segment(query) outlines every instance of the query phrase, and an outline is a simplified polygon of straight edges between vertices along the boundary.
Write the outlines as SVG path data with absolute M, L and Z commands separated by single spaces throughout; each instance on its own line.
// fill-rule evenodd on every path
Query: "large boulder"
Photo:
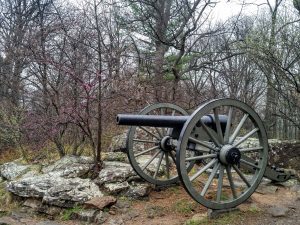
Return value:
M 146 169 L 150 174 L 154 174 L 156 172 L 158 163 L 159 162 L 159 158 L 157 156 L 146 168 Z M 138 159 L 138 163 L 140 163 L 140 165 L 145 165 L 152 157 L 152 155 L 140 155 Z M 161 174 L 165 172 L 166 171 L 166 167 L 165 160 L 163 160 L 160 165 L 160 167 L 158 173 L 159 174 Z M 170 156 L 169 158 L 169 162 L 173 162 L 172 158 Z
M 8 162 L 10 163 L 6 163 L 0 166 L 0 177 L 1 177 L 7 180 L 13 180 L 21 176 L 27 172 L 29 171 L 30 167 L 29 165 L 22 165 L 16 162 Z
M 75 203 L 83 203 L 95 197 L 103 196 L 97 185 L 96 185 L 88 179 L 74 178 L 70 179 L 61 177 L 50 173 L 37 176 L 20 179 L 16 181 L 9 182 L 7 186 L 7 190 L 19 196 L 24 197 L 42 198 L 42 201 L 47 204 L 62 207 L 73 207 Z
M 43 173 L 51 173 L 55 176 L 59 176 L 67 178 L 73 178 L 78 177 L 85 178 L 93 166 L 94 162 L 93 158 L 91 157 L 79 156 L 65 156 L 59 160 L 55 162 L 55 163 L 44 168 L 42 170 Z
M 136 183 L 132 182 L 128 190 L 124 195 L 131 198 L 138 199 L 145 197 L 149 195 L 151 189 L 151 185 L 148 183 Z
M 124 162 L 128 163 L 129 161 L 126 153 L 120 152 L 106 152 L 101 154 L 103 160 L 106 161 L 115 161 Z
M 111 143 L 108 149 L 111 152 L 124 152 L 126 148 L 127 131 L 119 135 L 113 137 L 111 141 Z
M 94 182 L 100 185 L 104 184 L 105 183 L 110 183 L 123 182 L 127 180 L 130 177 L 135 175 L 134 171 L 132 169 L 131 165 L 126 163 L 111 161 L 104 161 L 104 165 L 103 163 L 104 168 L 100 171 L 98 178 L 95 179 Z

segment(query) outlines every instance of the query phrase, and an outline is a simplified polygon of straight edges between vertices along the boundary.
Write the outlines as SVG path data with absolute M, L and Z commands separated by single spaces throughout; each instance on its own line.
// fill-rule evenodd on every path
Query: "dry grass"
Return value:
M 8 162 L 13 161 L 21 157 L 20 152 L 15 149 L 8 149 L 6 150 L 0 150 L 0 164 L 2 164 Z

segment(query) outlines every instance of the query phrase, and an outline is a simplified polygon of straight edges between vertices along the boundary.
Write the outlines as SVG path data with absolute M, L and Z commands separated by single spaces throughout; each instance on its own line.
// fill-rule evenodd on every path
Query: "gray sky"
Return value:
M 213 11 L 213 18 L 217 20 L 224 20 L 234 15 L 235 15 L 239 14 L 243 9 L 242 13 L 245 15 L 257 14 L 259 10 L 261 10 L 266 7 L 266 5 L 262 5 L 268 1 L 266 0 L 246 0 L 242 1 L 234 0 L 227 1 L 229 0 L 219 0 L 219 2 Z M 275 0 L 268 0 L 272 3 L 271 4 L 275 2 Z M 246 6 L 242 7 L 243 2 L 247 4 Z

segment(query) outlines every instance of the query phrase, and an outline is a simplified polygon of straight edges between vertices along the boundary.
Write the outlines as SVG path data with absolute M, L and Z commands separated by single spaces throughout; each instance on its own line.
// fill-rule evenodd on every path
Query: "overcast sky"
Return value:
M 223 20 L 228 18 L 232 16 L 232 15 L 236 15 L 240 13 L 242 9 L 243 14 L 250 15 L 255 15 L 257 14 L 259 10 L 261 10 L 267 6 L 263 4 L 267 2 L 267 0 L 246 0 L 242 1 L 236 0 L 229 0 L 231 1 L 225 0 L 219 0 L 219 2 L 216 6 L 213 13 L 213 17 L 217 20 Z M 271 4 L 275 2 L 275 0 L 270 0 Z M 243 8 L 243 4 L 241 3 L 246 3 L 246 4 Z
M 238 14 L 242 11 L 244 15 L 256 15 L 259 11 L 266 7 L 266 4 L 267 0 L 215 0 L 219 2 L 218 3 L 214 9 L 212 17 L 213 15 L 214 20 L 218 21 L 219 20 L 225 20 L 234 15 Z M 85 0 L 66 0 L 77 4 L 84 1 Z M 275 0 L 268 0 L 273 4 L 274 4 Z M 244 7 L 243 3 L 245 3 Z M 121 1 L 123 0 L 118 0 Z

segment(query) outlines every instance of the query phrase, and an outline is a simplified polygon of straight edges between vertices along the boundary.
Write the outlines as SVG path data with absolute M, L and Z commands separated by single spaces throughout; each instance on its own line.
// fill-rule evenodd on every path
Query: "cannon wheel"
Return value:
M 142 127 L 132 126 L 129 130 L 127 138 L 127 154 L 130 162 L 133 168 L 138 175 L 150 183 L 160 186 L 165 186 L 173 184 L 179 180 L 176 168 L 176 149 L 174 148 L 169 151 L 162 151 L 161 143 L 171 133 L 171 128 Z M 139 112 L 140 115 L 188 115 L 188 113 L 183 109 L 173 104 L 165 103 L 159 103 L 148 106 Z
M 178 141 L 176 162 L 178 173 L 184 187 L 191 197 L 201 204 L 208 208 L 215 209 L 223 209 L 236 207 L 250 197 L 259 184 L 264 174 L 266 168 L 268 155 L 268 142 L 266 132 L 260 117 L 249 106 L 242 102 L 231 99 L 217 99 L 206 103 L 199 107 L 185 124 L 182 130 Z M 200 120 L 205 115 L 209 115 L 215 119 L 215 132 Z M 186 157 L 186 152 L 191 144 L 200 147 L 196 148 L 202 154 L 194 157 Z M 190 171 L 186 170 L 185 163 L 201 159 L 206 159 L 206 163 L 198 164 Z M 208 142 L 200 136 L 195 136 L 194 133 L 197 127 L 202 127 L 210 138 Z M 220 122 L 221 114 L 227 115 L 227 122 L 222 126 Z M 252 141 L 253 143 L 249 146 Z

